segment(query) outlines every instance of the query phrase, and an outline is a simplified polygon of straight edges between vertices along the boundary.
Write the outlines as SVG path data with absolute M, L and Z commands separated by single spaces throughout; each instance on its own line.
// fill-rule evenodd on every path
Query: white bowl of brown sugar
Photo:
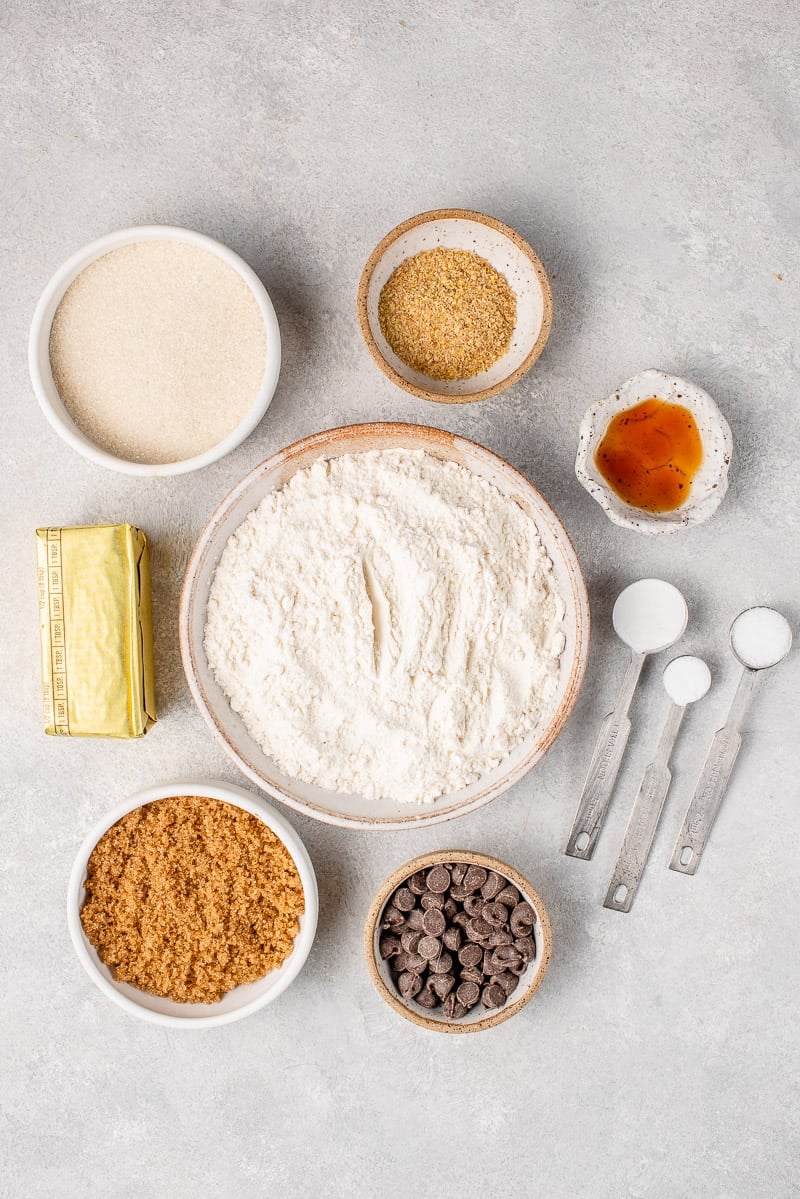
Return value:
M 265 288 L 252 269 L 228 247 L 192 230 L 167 226 L 144 226 L 121 230 L 96 240 L 73 255 L 52 277 L 36 306 L 29 337 L 29 370 L 35 394 L 50 425 L 68 445 L 93 463 L 139 477 L 177 475 L 207 466 L 240 445 L 263 418 L 277 386 L 281 359 L 280 334 L 274 308 Z
M 69 931 L 81 964 L 97 987 L 125 1011 L 147 1021 L 172 1027 L 206 1027 L 231 1023 L 262 1009 L 287 989 L 301 971 L 313 944 L 318 914 L 318 891 L 313 866 L 303 843 L 287 821 L 263 801 L 241 788 L 215 783 L 180 783 L 143 790 L 122 802 L 92 829 L 79 850 L 69 881 L 67 911 Z
M 362 271 L 357 300 L 359 324 L 369 352 L 382 372 L 401 388 L 420 398 L 445 403 L 473 402 L 499 394 L 521 379 L 540 357 L 549 335 L 552 317 L 552 294 L 547 274 L 535 251 L 516 231 L 492 217 L 471 210 L 441 209 L 420 214 L 393 228 L 374 249 Z

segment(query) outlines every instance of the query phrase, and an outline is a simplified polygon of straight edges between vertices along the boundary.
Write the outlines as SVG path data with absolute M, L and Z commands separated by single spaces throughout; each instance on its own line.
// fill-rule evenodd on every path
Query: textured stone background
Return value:
M 2 666 L 3 1116 L 1 1192 L 10 1196 L 386 1196 L 400 1193 L 598 1199 L 781 1199 L 798 1191 L 797 655 L 768 679 L 751 714 L 742 760 L 700 873 L 688 879 L 663 868 L 706 748 L 730 701 L 736 673 L 725 643 L 731 617 L 754 602 L 773 602 L 798 623 L 798 287 L 798 12 L 791 0 L 596 2 L 289 3 L 12 0 L 0 12 L 2 435 Z M 175 630 L 179 585 L 189 549 L 209 512 L 247 470 L 281 446 L 320 428 L 379 417 L 426 422 L 464 433 L 506 456 L 541 488 L 571 532 L 586 573 L 596 625 L 588 678 L 572 721 L 547 760 L 509 795 L 463 822 L 411 834 L 357 835 L 292 816 L 319 870 L 322 907 L 318 940 L 301 979 L 273 1007 L 233 1028 L 182 1035 L 136 1023 L 112 1006 L 85 978 L 66 935 L 63 894 L 71 861 L 88 825 L 133 788 L 178 777 L 239 779 L 207 734 L 183 684 Z M 80 245 L 113 229 L 142 222 L 182 223 L 224 240 L 254 265 L 273 296 L 284 337 L 285 367 L 269 416 L 241 449 L 201 475 L 140 483 L 92 467 L 62 446 L 40 415 L 26 375 L 26 335 L 37 295 L 57 266 Z M 508 221 L 532 241 L 554 279 L 555 329 L 540 364 L 511 394 L 470 408 L 427 406 L 394 389 L 373 367 L 358 334 L 353 304 L 360 267 L 376 241 L 401 218 L 442 204 L 476 207 Z M 553 915 L 554 964 L 535 1002 L 510 1024 L 472 1039 L 428 1036 L 394 1016 L 373 993 L 360 957 L 360 928 L 371 893 L 390 870 L 417 852 L 451 846 L 482 848 L 513 861 L 537 883 Z M 141 744 L 54 741 L 41 734 L 33 529 L 38 525 L 128 520 L 153 538 L 161 722 Z M 633 713 L 636 730 L 615 806 L 592 864 L 568 860 L 562 852 L 596 728 L 621 676 L 624 655 L 609 633 L 610 605 L 621 586 L 649 572 L 675 581 L 688 595 L 692 620 L 681 650 L 705 654 L 716 676 L 712 694 L 689 715 L 675 763 L 674 792 L 633 914 L 624 918 L 599 906 L 639 776 L 667 705 L 657 679 L 668 655 L 652 663 Z M 731 494 L 709 526 L 653 542 L 610 526 L 571 473 L 581 413 L 630 374 L 650 365 L 691 376 L 715 395 L 735 432 Z

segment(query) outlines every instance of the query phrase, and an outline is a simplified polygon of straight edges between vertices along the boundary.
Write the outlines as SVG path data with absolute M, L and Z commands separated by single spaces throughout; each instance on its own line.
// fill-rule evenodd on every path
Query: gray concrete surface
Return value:
M 15 1197 L 380 1196 L 548 1196 L 552 1199 L 778 1199 L 799 1193 L 797 654 L 766 682 L 750 717 L 742 760 L 700 873 L 688 879 L 663 868 L 711 734 L 724 715 L 736 679 L 725 636 L 732 615 L 754 602 L 773 602 L 798 622 L 798 320 L 800 316 L 797 7 L 788 0 L 496 3 L 289 3 L 9 0 L 0 13 L 2 432 L 2 929 L 2 1194 Z M 179 1036 L 128 1019 L 88 983 L 67 940 L 63 895 L 72 858 L 90 823 L 133 788 L 177 777 L 239 779 L 205 731 L 183 682 L 176 637 L 178 589 L 189 550 L 209 511 L 253 464 L 297 437 L 340 422 L 396 417 L 454 429 L 505 455 L 543 489 L 573 535 L 589 584 L 595 625 L 589 673 L 573 720 L 547 759 L 511 794 L 463 821 L 416 834 L 360 835 L 290 816 L 309 846 L 321 881 L 319 937 L 301 979 L 268 1011 L 228 1029 Z M 201 475 L 141 483 L 93 468 L 62 446 L 39 414 L 26 374 L 26 332 L 39 291 L 64 258 L 90 239 L 127 224 L 180 222 L 226 241 L 256 268 L 273 296 L 283 332 L 286 364 L 270 415 L 241 449 Z M 472 408 L 429 407 L 397 391 L 376 371 L 360 340 L 353 309 L 358 273 L 373 244 L 401 218 L 442 204 L 476 207 L 508 221 L 533 242 L 553 278 L 556 323 L 541 363 L 508 395 Z M 360 928 L 371 893 L 390 870 L 420 850 L 472 846 L 509 859 L 535 880 L 552 912 L 556 953 L 536 1002 L 506 1026 L 471 1039 L 428 1036 L 395 1017 L 372 990 L 360 957 Z M 161 722 L 142 743 L 52 741 L 41 732 L 33 529 L 38 525 L 128 520 L 153 538 Z M 691 623 L 681 648 L 707 655 L 715 674 L 712 694 L 690 714 L 676 761 L 675 787 L 634 912 L 622 917 L 599 906 L 639 776 L 666 706 L 654 661 L 634 710 L 636 734 L 607 830 L 590 865 L 562 855 L 594 734 L 624 667 L 608 628 L 611 602 L 622 585 L 649 572 L 677 582 L 690 599 Z M 693 377 L 717 398 L 735 432 L 731 493 L 710 525 L 653 542 L 611 526 L 572 476 L 577 426 L 586 405 L 648 365 Z

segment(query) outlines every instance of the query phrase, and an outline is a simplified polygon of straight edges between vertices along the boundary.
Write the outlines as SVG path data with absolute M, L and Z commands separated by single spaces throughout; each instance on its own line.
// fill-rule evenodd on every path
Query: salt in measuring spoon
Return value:
M 760 672 L 780 663 L 789 653 L 792 642 L 791 628 L 785 618 L 774 609 L 760 606 L 746 610 L 735 618 L 730 631 L 730 641 L 733 652 L 744 668 L 725 725 L 716 732 L 690 804 L 669 865 L 671 869 L 687 874 L 695 874 L 721 804 L 741 746 L 740 729 L 750 704 Z
M 628 713 L 646 656 L 667 648 L 676 642 L 684 632 L 688 621 L 688 609 L 683 595 L 673 585 L 658 579 L 644 579 L 631 584 L 620 593 L 614 605 L 612 621 L 616 634 L 633 651 L 615 708 L 603 721 L 566 849 L 566 855 L 587 860 L 591 857 L 611 799 L 631 727 Z
M 700 658 L 688 655 L 673 659 L 664 670 L 663 683 L 671 703 L 654 759 L 645 769 L 603 907 L 622 912 L 630 912 L 647 862 L 671 782 L 670 758 L 688 705 L 702 699 L 711 686 L 711 673 L 706 663 Z

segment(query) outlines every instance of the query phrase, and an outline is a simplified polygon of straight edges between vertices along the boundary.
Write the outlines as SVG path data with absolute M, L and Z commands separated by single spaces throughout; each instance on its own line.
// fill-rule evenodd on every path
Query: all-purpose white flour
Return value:
M 483 776 L 503 760 L 552 705 L 563 647 L 563 602 L 557 593 L 551 565 L 532 519 L 488 482 L 464 468 L 419 451 L 387 450 L 344 455 L 297 472 L 281 490 L 269 494 L 230 538 L 220 560 L 209 594 L 205 648 L 214 675 L 253 737 L 286 773 L 329 789 L 404 802 L 430 802 Z

